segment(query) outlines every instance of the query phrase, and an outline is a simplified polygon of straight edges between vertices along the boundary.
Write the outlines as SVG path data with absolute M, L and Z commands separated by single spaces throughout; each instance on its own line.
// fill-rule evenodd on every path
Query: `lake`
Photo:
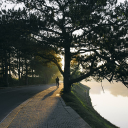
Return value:
M 83 81 L 81 83 L 90 87 L 90 95 L 92 103 L 92 104 L 95 110 L 103 117 L 115 125 L 121 128 L 128 128 L 128 88 L 127 88 L 120 82 L 117 83 L 117 82 L 110 83 L 106 80 L 105 79 L 102 83 L 103 88 L 102 90 L 101 83 L 96 82 L 92 80 L 91 82 L 87 82 Z M 104 92 L 103 90 L 104 88 Z

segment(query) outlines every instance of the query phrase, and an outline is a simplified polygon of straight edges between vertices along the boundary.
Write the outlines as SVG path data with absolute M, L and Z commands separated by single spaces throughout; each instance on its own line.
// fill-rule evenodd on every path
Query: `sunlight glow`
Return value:
M 64 56 L 61 55 L 62 62 L 61 60 L 62 66 L 62 70 L 64 70 Z

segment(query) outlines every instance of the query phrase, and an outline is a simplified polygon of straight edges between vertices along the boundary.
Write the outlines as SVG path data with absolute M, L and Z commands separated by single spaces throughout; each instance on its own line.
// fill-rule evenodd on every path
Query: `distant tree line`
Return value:
M 29 38 L 33 35 L 29 32 L 30 29 L 36 32 L 36 30 L 29 25 L 33 24 L 32 19 L 31 21 L 26 19 L 22 20 L 16 20 L 21 17 L 25 17 L 26 13 L 22 12 L 24 14 L 20 16 L 19 11 L 21 10 L 16 11 L 12 10 L 6 12 L 6 10 L 1 10 L 0 13 L 0 63 L 0 86 L 11 86 L 15 84 L 20 85 L 47 83 L 53 78 L 58 71 L 57 67 L 49 62 L 46 62 L 45 59 L 40 58 L 37 54 L 43 51 L 43 47 L 40 52 L 40 49 L 42 46 L 38 45 L 36 41 Z M 45 53 L 49 52 L 51 52 L 46 50 L 46 48 L 45 47 L 45 52 Z M 14 82 L 17 81 L 16 83 Z

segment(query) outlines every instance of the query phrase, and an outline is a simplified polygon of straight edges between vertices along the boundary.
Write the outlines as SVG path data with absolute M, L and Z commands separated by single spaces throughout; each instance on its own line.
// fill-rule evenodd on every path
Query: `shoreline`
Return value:
M 85 85 L 81 83 L 80 82 L 81 85 L 86 87 L 88 93 L 87 94 L 88 96 L 87 97 L 89 104 L 96 113 L 98 114 L 104 119 L 108 122 L 117 127 L 118 128 L 119 128 L 119 127 L 113 124 L 109 121 L 106 119 L 95 110 L 92 104 L 91 98 L 89 94 L 89 90 L 92 89 L 86 85 Z
M 69 106 L 75 110 L 92 128 L 119 128 L 103 117 L 94 109 L 92 104 L 90 94 L 89 96 L 89 91 L 91 88 L 81 83 L 77 83 L 75 84 L 74 84 L 71 90 L 71 93 L 67 94 L 61 94 L 61 96 L 65 102 L 67 106 Z

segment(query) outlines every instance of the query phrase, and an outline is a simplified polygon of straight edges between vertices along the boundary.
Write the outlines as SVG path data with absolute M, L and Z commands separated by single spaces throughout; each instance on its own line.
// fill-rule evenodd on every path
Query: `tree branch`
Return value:
M 106 66 L 108 64 L 105 64 L 100 66 L 97 68 L 89 70 L 91 71 L 87 73 L 86 74 L 79 77 L 75 79 L 70 80 L 71 85 L 72 84 L 80 81 L 90 76 L 96 71 Z
M 61 68 L 61 67 L 55 58 L 54 59 L 53 55 L 51 59 L 48 55 L 48 57 L 38 53 L 37 55 L 45 59 L 50 61 L 51 62 L 52 61 L 55 65 L 56 63 L 56 65 L 58 68 L 61 74 L 64 75 L 64 73 L 62 69 Z

